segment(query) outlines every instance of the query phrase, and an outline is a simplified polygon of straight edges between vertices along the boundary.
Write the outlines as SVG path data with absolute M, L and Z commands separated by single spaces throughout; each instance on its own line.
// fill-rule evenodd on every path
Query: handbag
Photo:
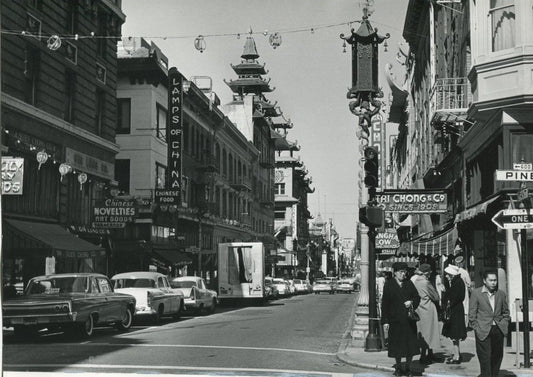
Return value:
M 408 309 L 408 316 L 409 320 L 413 321 L 415 322 L 420 320 L 420 318 L 418 314 L 415 310 L 413 306 L 411 305 Z

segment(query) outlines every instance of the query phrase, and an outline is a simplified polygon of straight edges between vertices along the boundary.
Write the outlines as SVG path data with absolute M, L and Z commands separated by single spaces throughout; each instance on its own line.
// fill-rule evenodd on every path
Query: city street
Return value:
M 112 372 L 189 373 L 193 371 L 207 373 L 219 371 L 255 371 L 260 372 L 293 371 L 341 373 L 356 373 L 356 369 L 339 361 L 335 356 L 347 328 L 357 294 L 312 294 L 273 301 L 263 306 L 247 307 L 219 307 L 214 315 L 191 317 L 185 316 L 177 321 L 165 320 L 162 326 L 138 323 L 127 333 L 121 334 L 110 328 L 98 329 L 90 341 L 80 341 L 62 334 L 51 334 L 32 340 L 17 340 L 10 331 L 4 331 L 4 371 L 19 371 L 78 372 L 85 371 Z

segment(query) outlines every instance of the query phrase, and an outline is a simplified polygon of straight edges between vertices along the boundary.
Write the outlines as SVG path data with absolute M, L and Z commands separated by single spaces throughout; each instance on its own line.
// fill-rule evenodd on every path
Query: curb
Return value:
M 394 368 L 391 367 L 381 366 L 382 365 L 364 363 L 356 362 L 348 358 L 344 352 L 343 353 L 339 352 L 336 356 L 341 361 L 345 363 L 353 366 L 360 367 L 368 369 L 379 370 L 389 372 L 394 372 Z

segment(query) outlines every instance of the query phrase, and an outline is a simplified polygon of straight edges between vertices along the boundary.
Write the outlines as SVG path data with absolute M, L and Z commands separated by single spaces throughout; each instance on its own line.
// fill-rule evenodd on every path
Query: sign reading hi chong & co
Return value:
M 377 205 L 387 212 L 408 213 L 443 213 L 447 212 L 447 195 L 445 191 L 437 190 L 388 190 L 376 194 Z

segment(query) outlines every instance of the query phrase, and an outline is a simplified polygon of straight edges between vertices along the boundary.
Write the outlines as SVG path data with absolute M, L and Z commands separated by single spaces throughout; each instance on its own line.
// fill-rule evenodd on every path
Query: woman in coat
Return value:
M 420 319 L 417 323 L 418 334 L 420 342 L 421 352 L 420 362 L 429 364 L 434 361 L 433 350 L 440 348 L 440 339 L 437 308 L 435 303 L 439 301 L 439 295 L 436 289 L 429 280 L 432 272 L 429 264 L 422 264 L 417 271 L 417 278 L 413 281 L 420 297 L 420 304 L 416 310 L 419 315 Z
M 460 341 L 466 339 L 466 327 L 464 317 L 464 310 L 463 303 L 465 296 L 465 285 L 460 275 L 460 271 L 458 267 L 453 265 L 448 265 L 444 271 L 450 284 L 444 295 L 444 300 L 443 309 L 445 312 L 449 310 L 450 315 L 448 320 L 445 320 L 442 331 L 442 335 L 451 339 L 454 347 L 453 352 L 453 356 L 446 361 L 447 364 L 460 364 Z
M 382 321 L 388 329 L 388 356 L 396 359 L 394 376 L 399 376 L 403 375 L 412 376 L 410 369 L 410 364 L 414 355 L 420 354 L 419 350 L 417 336 L 417 328 L 416 321 L 409 320 L 408 313 L 408 308 L 412 307 L 416 309 L 420 303 L 420 298 L 414 284 L 408 279 L 406 279 L 407 264 L 403 262 L 397 262 L 393 264 L 394 277 L 386 282 L 383 290 L 382 307 Z M 405 370 L 401 369 L 401 358 L 406 357 Z

